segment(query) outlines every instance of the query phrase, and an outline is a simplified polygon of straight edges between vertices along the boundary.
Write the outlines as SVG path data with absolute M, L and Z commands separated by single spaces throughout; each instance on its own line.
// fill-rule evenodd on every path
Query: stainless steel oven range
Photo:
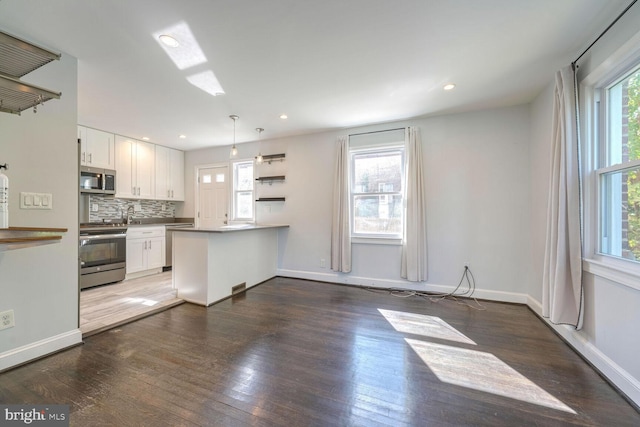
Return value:
M 97 223 L 80 224 L 79 242 L 80 274 L 80 289 L 116 282 L 124 280 L 126 271 L 126 232 L 127 228 L 125 224 Z

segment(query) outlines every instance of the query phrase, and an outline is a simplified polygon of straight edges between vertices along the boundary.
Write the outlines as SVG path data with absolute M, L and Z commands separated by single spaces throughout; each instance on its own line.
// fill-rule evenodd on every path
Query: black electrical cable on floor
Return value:
M 418 296 L 427 299 L 432 302 L 439 302 L 446 299 L 452 300 L 459 304 L 464 305 L 477 310 L 487 310 L 473 295 L 476 289 L 476 285 L 475 278 L 469 267 L 465 266 L 462 275 L 458 284 L 453 291 L 446 293 L 442 293 L 415 291 L 397 288 L 384 288 L 362 287 L 370 292 L 379 293 L 386 293 L 392 296 L 400 298 L 406 298 L 414 296 Z M 457 298 L 472 298 L 475 302 L 475 306 L 465 301 L 462 301 Z M 466 278 L 467 288 L 462 292 L 458 292 Z

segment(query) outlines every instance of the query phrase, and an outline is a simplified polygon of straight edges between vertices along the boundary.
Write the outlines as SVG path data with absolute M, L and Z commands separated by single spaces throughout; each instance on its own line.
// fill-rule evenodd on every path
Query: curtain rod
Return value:
M 577 59 L 572 62 L 572 65 L 575 69 L 576 64 L 582 57 L 584 55 L 615 25 L 618 21 L 638 0 L 633 0 L 625 9 L 622 13 L 620 13 L 616 19 L 589 45 L 578 57 Z
M 352 134 L 347 135 L 350 136 L 355 136 L 371 134 L 386 132 L 388 132 L 400 130 L 405 130 L 406 128 L 407 127 L 403 127 L 399 128 L 390 129 L 375 131 L 358 133 Z

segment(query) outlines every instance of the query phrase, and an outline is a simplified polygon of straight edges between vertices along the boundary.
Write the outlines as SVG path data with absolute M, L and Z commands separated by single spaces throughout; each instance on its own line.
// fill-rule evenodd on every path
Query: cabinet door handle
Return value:
M 148 241 L 145 241 L 145 248 L 143 249 L 147 250 L 147 245 Z
M 174 198 L 174 192 L 175 191 L 171 190 L 171 197 Z
M 86 162 L 86 156 L 85 152 L 82 152 L 82 161 L 83 163 Z
M 92 153 L 89 153 L 89 163 L 92 163 Z
M 167 197 L 170 197 L 171 196 L 170 191 L 171 190 L 167 190 Z

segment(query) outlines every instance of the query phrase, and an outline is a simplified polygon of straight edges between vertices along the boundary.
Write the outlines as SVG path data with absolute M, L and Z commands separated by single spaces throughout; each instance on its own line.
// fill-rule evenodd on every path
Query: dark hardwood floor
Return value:
M 498 426 L 549 425 L 640 426 L 640 414 L 534 315 L 524 306 L 485 302 L 483 312 L 451 301 L 434 302 L 417 297 L 401 298 L 361 289 L 279 277 L 209 308 L 186 304 L 87 338 L 85 344 L 0 374 L 0 403 L 70 404 L 72 426 L 280 425 L 285 426 L 393 425 L 441 426 L 480 425 Z

